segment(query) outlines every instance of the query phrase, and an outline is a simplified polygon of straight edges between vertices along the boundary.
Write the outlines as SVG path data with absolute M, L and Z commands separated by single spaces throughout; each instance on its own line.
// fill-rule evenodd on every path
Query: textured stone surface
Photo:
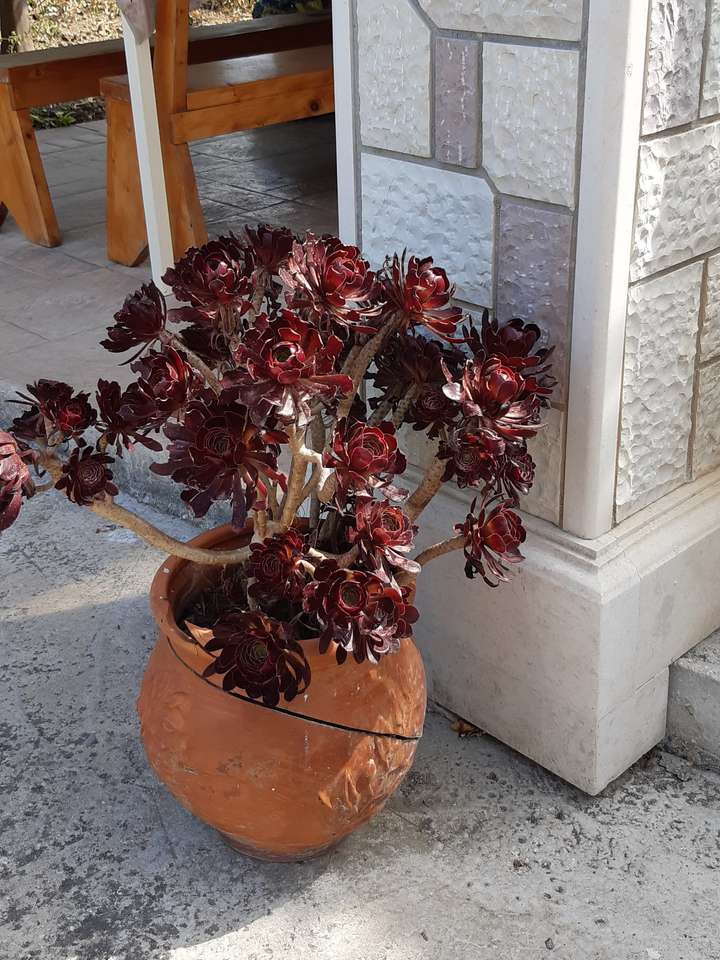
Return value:
M 619 518 L 627 516 L 673 489 L 687 479 L 687 461 L 691 422 L 694 366 L 700 298 L 702 264 L 696 263 L 631 288 L 629 293 L 616 502 Z
M 641 144 L 631 279 L 635 280 L 720 246 L 720 121 Z
M 575 40 L 580 38 L 582 19 L 582 0 L 500 0 L 419 0 L 421 7 L 426 11 L 437 26 L 448 29 L 554 39 Z
M 500 192 L 572 206 L 574 201 L 577 105 L 578 55 L 572 51 L 493 43 L 484 45 L 483 62 L 483 163 Z
M 569 283 L 572 224 L 572 215 L 532 206 L 503 198 L 501 202 L 498 259 L 497 312 L 501 320 L 518 317 L 537 323 L 546 333 L 546 339 L 556 345 L 553 366 L 560 383 L 555 399 L 564 399 L 566 384 L 566 366 L 569 341 Z
M 362 0 L 357 6 L 358 28 L 358 59 L 361 141 L 366 145 L 419 156 L 430 156 L 430 31 L 408 0 Z
M 709 27 L 704 79 L 700 112 L 701 116 L 709 116 L 720 112 L 720 0 L 711 0 L 709 8 Z
M 479 86 L 479 44 L 473 41 L 440 37 L 435 41 L 435 123 L 436 157 L 441 161 L 467 167 L 477 167 L 479 160 L 480 93 Z
M 693 475 L 698 476 L 720 465 L 720 360 L 699 369 L 697 415 L 693 448 Z
M 652 0 L 648 44 L 648 63 L 643 118 L 643 133 L 647 134 L 689 122 L 697 117 L 703 52 L 703 41 L 705 22 L 705 0 Z
M 530 493 L 522 498 L 521 510 L 559 525 L 560 519 L 564 441 L 565 437 L 565 413 L 551 408 L 544 415 L 544 427 L 535 438 L 528 442 L 528 448 L 536 465 L 536 478 Z
M 707 286 L 705 301 L 705 311 L 700 343 L 702 360 L 707 360 L 720 354 L 720 254 L 708 259 Z
M 362 159 L 362 247 L 366 256 L 377 265 L 388 254 L 408 248 L 408 252 L 424 256 L 431 255 L 444 267 L 457 287 L 457 296 L 472 303 L 486 305 L 491 303 L 494 215 L 493 197 L 488 184 L 478 177 L 435 168 L 412 162 L 365 154 Z

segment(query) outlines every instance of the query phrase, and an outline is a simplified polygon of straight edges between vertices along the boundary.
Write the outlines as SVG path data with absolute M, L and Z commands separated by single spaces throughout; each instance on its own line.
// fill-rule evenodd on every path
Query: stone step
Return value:
M 720 629 L 671 665 L 670 672 L 667 724 L 667 746 L 674 753 L 686 758 L 696 764 L 720 771 Z

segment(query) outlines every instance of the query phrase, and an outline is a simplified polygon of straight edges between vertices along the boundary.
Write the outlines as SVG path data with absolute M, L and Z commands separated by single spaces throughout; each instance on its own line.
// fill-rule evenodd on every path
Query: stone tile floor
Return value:
M 602 794 L 592 799 L 485 735 L 458 739 L 445 715 L 431 711 L 413 770 L 381 814 L 325 857 L 302 864 L 264 864 L 236 854 L 177 804 L 153 777 L 143 755 L 134 703 L 155 630 L 148 608 L 148 582 L 162 560 L 152 549 L 52 492 L 35 498 L 0 542 L 0 958 L 8 960 L 444 960 L 720 960 L 717 917 L 720 870 L 720 778 L 656 749 Z M 148 517 L 183 539 L 194 529 L 148 510 Z
M 70 127 L 37 132 L 54 206 L 63 235 L 63 244 L 51 250 L 28 243 L 9 217 L 0 231 L 0 379 L 20 385 L 45 375 L 88 389 L 101 377 L 117 379 L 124 376 L 115 359 L 97 344 L 125 296 L 150 277 L 148 262 L 135 269 L 108 262 L 105 252 L 105 123 L 99 121 Z M 297 231 L 334 232 L 337 227 L 333 118 L 317 118 L 203 141 L 191 146 L 199 190 L 210 236 L 260 221 L 286 225 Z

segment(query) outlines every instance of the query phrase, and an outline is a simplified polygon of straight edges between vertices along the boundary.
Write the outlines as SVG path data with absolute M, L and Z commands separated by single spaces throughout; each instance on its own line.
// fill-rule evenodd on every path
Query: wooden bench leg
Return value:
M 147 257 L 148 245 L 142 198 L 139 168 L 135 141 L 131 106 L 129 102 L 106 97 L 107 141 L 107 154 L 106 243 L 108 260 L 130 266 L 135 266 Z
M 161 142 L 174 256 L 179 259 L 189 247 L 203 245 L 208 239 L 190 152 L 187 144 L 174 144 L 166 141 L 161 123 Z
M 30 116 L 29 110 L 14 110 L 8 84 L 0 84 L 0 196 L 26 238 L 32 242 L 49 247 L 55 246 L 62 242 Z

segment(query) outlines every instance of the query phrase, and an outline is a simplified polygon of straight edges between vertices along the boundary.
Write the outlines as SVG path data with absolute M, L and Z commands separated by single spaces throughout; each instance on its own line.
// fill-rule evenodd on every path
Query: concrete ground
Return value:
M 327 857 L 301 865 L 262 864 L 233 853 L 207 828 L 182 810 L 148 771 L 139 739 L 134 700 L 155 631 L 148 611 L 147 586 L 161 558 L 130 535 L 74 507 L 54 493 L 38 497 L 0 539 L 0 639 L 4 656 L 0 673 L 0 958 L 9 960 L 389 960 L 719 960 L 720 779 L 659 750 L 652 753 L 597 798 L 589 798 L 487 736 L 459 738 L 441 712 L 431 712 L 413 771 L 383 813 Z M 178 536 L 191 532 L 181 521 L 163 521 Z
M 126 296 L 150 278 L 148 263 L 133 269 L 108 262 L 105 253 L 105 122 L 99 121 L 37 133 L 50 190 L 63 238 L 61 246 L 49 249 L 28 243 L 9 217 L 0 230 L 0 378 L 20 385 L 44 376 L 67 381 L 85 389 L 94 386 L 98 378 L 127 379 L 127 368 L 118 369 L 118 359 L 97 345 Z M 200 141 L 191 147 L 198 186 L 210 236 L 262 221 L 288 226 L 296 231 L 335 232 L 337 228 L 334 128 L 332 117 L 322 117 Z

